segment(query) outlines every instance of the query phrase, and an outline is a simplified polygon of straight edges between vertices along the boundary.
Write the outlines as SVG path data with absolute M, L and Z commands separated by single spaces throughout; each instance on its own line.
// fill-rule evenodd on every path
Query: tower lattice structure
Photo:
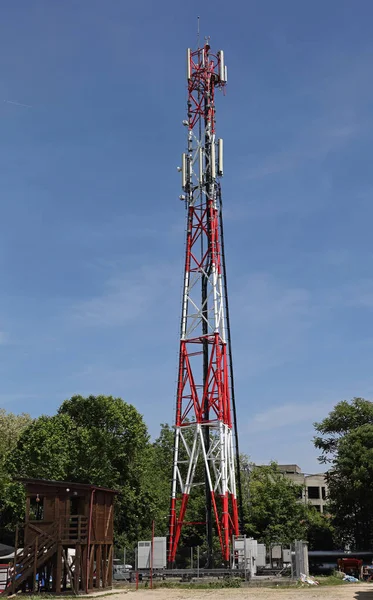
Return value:
M 223 51 L 212 53 L 208 39 L 202 48 L 187 51 L 187 81 L 188 87 L 187 120 L 182 122 L 188 128 L 187 151 L 182 156 L 181 172 L 183 193 L 179 198 L 185 201 L 187 213 L 186 243 L 177 392 L 168 556 L 170 565 L 174 563 L 183 526 L 193 524 L 206 524 L 207 554 L 207 566 L 212 566 L 212 541 L 214 530 L 219 539 L 223 561 L 229 562 L 231 537 L 239 534 L 237 491 L 237 479 L 236 466 L 239 459 L 230 341 L 228 303 L 225 268 L 220 178 L 223 174 L 223 140 L 216 138 L 215 94 L 217 90 L 225 90 L 227 75 Z M 206 502 L 206 522 L 186 521 L 188 501 L 198 485 L 204 486 Z M 197 481 L 197 474 L 203 472 L 203 481 Z

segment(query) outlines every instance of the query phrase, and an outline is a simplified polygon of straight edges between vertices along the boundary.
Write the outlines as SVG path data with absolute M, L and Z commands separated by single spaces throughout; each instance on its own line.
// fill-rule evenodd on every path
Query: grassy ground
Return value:
M 340 577 L 332 576 L 321 576 L 319 577 L 315 577 L 315 578 L 319 583 L 320 585 L 324 585 L 328 586 L 333 585 L 333 586 L 338 585 L 345 585 L 347 584 L 352 585 L 348 582 L 344 582 Z
M 208 582 L 185 582 L 185 583 L 165 581 L 153 583 L 153 589 L 167 588 L 174 589 L 213 589 L 236 588 L 245 587 L 241 579 L 237 578 L 226 578 L 225 580 L 221 580 Z M 280 579 L 278 583 L 272 580 L 267 582 L 265 587 L 277 588 L 278 587 L 282 589 L 291 588 L 314 587 L 297 581 L 291 582 L 285 582 Z M 315 578 L 319 583 L 320 586 L 329 586 L 352 585 L 347 582 L 344 582 L 341 578 L 333 576 L 321 576 Z M 260 585 L 256 586 L 255 581 L 249 584 L 252 587 L 264 587 L 263 582 Z M 148 584 L 140 584 L 142 588 L 149 588 Z
M 178 582 L 165 581 L 153 582 L 153 589 L 168 589 L 205 590 L 246 587 L 240 579 L 236 578 L 228 578 L 224 580 L 205 582 L 202 581 L 193 583 L 189 582 L 182 583 Z M 317 586 L 312 586 L 299 582 L 290 582 L 286 583 L 282 582 L 269 581 L 265 587 L 270 588 L 287 589 L 314 588 Z M 350 586 L 351 584 L 342 580 L 341 578 L 333 576 L 321 576 L 315 578 L 319 583 L 318 587 L 333 586 Z M 106 593 L 100 593 L 100 598 L 123 592 L 130 589 L 135 590 L 134 584 L 130 586 L 116 587 Z M 56 596 L 48 594 L 42 594 L 43 599 L 64 600 L 71 600 L 76 599 L 76 596 L 66 595 L 60 596 Z M 146 583 L 139 583 L 139 589 L 144 591 L 150 589 L 147 581 Z M 30 600 L 40 600 L 40 595 L 26 596 Z M 97 595 L 88 595 L 83 597 L 89 600 L 97 599 Z M 255 582 L 249 585 L 250 588 L 256 588 Z M 263 584 L 256 587 L 264 587 Z

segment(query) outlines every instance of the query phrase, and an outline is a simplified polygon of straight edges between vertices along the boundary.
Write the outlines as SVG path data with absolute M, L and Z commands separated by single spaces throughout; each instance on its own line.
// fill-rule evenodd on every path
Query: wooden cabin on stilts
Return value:
M 113 535 L 114 501 L 117 491 L 88 484 L 32 479 L 20 479 L 26 489 L 26 508 L 25 523 L 17 527 L 15 544 L 14 563 L 9 576 L 8 583 L 2 595 L 10 595 L 18 591 L 33 592 L 44 591 L 57 594 L 69 590 L 73 594 L 79 594 L 106 589 L 112 587 L 113 555 L 114 550 Z

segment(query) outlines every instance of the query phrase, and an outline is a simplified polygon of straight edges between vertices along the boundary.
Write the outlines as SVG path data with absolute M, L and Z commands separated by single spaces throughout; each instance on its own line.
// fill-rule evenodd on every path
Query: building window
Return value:
M 322 499 L 325 500 L 326 498 L 326 488 L 324 487 L 320 488 L 322 489 Z
M 321 512 L 321 506 L 319 505 L 313 505 L 317 512 Z
M 311 499 L 320 499 L 320 491 L 319 487 L 313 486 L 309 486 L 308 489 L 308 498 Z

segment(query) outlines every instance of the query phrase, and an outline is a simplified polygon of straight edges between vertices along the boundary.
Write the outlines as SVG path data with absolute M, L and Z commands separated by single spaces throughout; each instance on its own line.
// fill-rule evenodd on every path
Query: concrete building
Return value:
M 311 503 L 318 511 L 322 513 L 324 512 L 324 508 L 327 502 L 327 486 L 324 473 L 312 474 L 307 474 L 303 473 L 298 465 L 294 464 L 288 464 L 286 465 L 278 465 L 279 470 L 283 473 L 283 475 L 295 483 L 299 485 L 303 486 L 302 499 L 305 503 Z

